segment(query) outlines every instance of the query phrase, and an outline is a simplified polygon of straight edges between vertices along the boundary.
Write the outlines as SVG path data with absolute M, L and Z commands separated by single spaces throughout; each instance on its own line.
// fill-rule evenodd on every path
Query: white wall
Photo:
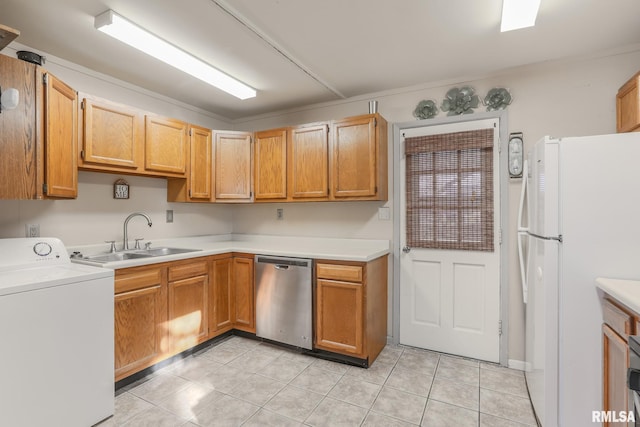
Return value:
M 141 211 L 149 214 L 155 224 L 150 229 L 141 218 L 131 220 L 129 238 L 142 237 L 148 240 L 156 238 L 209 234 L 222 234 L 231 232 L 233 208 L 225 205 L 210 205 L 171 203 L 166 202 L 166 180 L 162 178 L 151 178 L 89 172 L 79 172 L 78 198 L 74 200 L 16 201 L 0 199 L 0 237 L 21 237 L 25 235 L 25 223 L 39 223 L 41 235 L 60 237 L 66 245 L 77 245 L 99 243 L 105 240 L 123 241 L 123 220 L 132 212 Z M 155 113 L 184 120 L 194 124 L 217 129 L 232 129 L 232 124 L 207 112 L 110 77 L 95 72 L 44 53 L 47 57 L 45 68 L 78 91 L 136 107 Z M 113 200 L 113 181 L 119 178 L 125 178 L 130 185 L 131 197 L 127 200 Z M 39 52 L 32 48 L 13 43 L 1 53 L 15 57 L 15 51 L 23 49 Z M 165 223 L 165 213 L 167 209 L 174 209 L 174 222 L 170 224 Z
M 367 100 L 374 99 L 379 100 L 379 111 L 391 124 L 415 120 L 411 113 L 422 99 L 432 99 L 439 103 L 449 88 L 464 85 L 471 85 L 482 98 L 493 87 L 509 87 L 514 101 L 508 108 L 508 132 L 523 131 L 527 150 L 544 135 L 572 136 L 615 133 L 615 95 L 619 87 L 640 69 L 640 46 L 636 45 L 586 58 L 577 58 L 508 70 L 498 75 L 442 84 L 402 89 L 286 112 L 276 113 L 236 122 L 238 128 L 250 130 L 266 129 L 367 113 Z M 377 209 L 381 204 L 310 204 L 285 205 L 285 220 L 277 222 L 274 205 L 255 207 L 247 206 L 236 210 L 233 227 L 235 232 L 276 234 L 319 235 L 338 237 L 360 237 L 390 239 L 393 234 L 393 221 L 377 221 Z M 521 180 L 510 180 L 509 185 L 510 204 L 505 237 L 510 244 L 509 263 L 509 360 L 524 360 L 524 310 L 517 261 L 515 227 Z M 389 202 L 384 205 L 393 207 L 392 167 L 397 167 L 397 159 L 391 159 L 390 169 Z M 393 153 L 392 146 L 394 142 L 390 140 L 389 153 Z
M 449 88 L 469 83 L 483 97 L 492 87 L 508 87 L 515 99 L 508 110 L 509 132 L 523 131 L 527 149 L 543 135 L 572 136 L 615 132 L 615 94 L 620 86 L 640 68 L 640 45 L 630 47 L 587 58 L 580 58 L 519 68 L 493 76 L 401 89 L 231 122 L 178 102 L 48 56 L 47 68 L 78 90 L 212 128 L 254 130 L 306 123 L 367 113 L 368 99 L 378 99 L 380 113 L 391 123 L 413 121 L 412 111 L 422 99 L 433 99 L 440 102 Z M 122 238 L 122 223 L 127 214 L 137 210 L 149 213 L 155 223 L 151 230 L 138 218 L 131 222 L 130 237 L 154 238 L 230 232 L 287 235 L 393 239 L 393 221 L 378 220 L 377 213 L 380 206 L 393 207 L 393 169 L 397 160 L 390 157 L 388 202 L 293 203 L 289 204 L 219 205 L 176 204 L 166 202 L 166 182 L 162 179 L 134 177 L 124 177 L 131 185 L 132 198 L 128 201 L 112 200 L 112 182 L 120 176 L 82 171 L 79 176 L 79 198 L 74 201 L 0 201 L 0 237 L 23 236 L 25 223 L 40 222 L 42 235 L 59 235 L 69 246 Z M 512 180 L 509 185 L 510 211 L 507 227 L 511 251 L 509 255 L 509 307 L 510 319 L 509 340 L 509 359 L 524 360 L 524 312 L 518 274 L 514 227 L 521 180 Z M 174 209 L 175 221 L 172 225 L 164 223 L 165 209 Z M 284 220 L 276 220 L 276 207 L 284 207 Z M 391 138 L 389 152 L 393 154 Z

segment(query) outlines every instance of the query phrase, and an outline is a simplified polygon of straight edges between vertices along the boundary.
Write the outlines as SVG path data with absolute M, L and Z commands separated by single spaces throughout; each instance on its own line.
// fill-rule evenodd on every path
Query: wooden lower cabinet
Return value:
M 386 344 L 387 332 L 387 255 L 366 263 L 333 261 L 318 261 L 315 268 L 316 288 L 315 313 L 316 318 L 315 329 L 315 348 L 367 360 L 371 364 Z
M 234 281 L 233 291 L 234 295 L 233 300 L 233 314 L 232 319 L 235 328 L 244 331 L 254 333 L 256 332 L 255 317 L 255 294 L 254 271 L 254 259 L 253 255 L 235 255 L 233 259 L 233 283 Z
M 232 278 L 233 268 L 233 259 L 230 255 L 221 259 L 217 259 L 212 262 L 209 299 L 209 323 L 210 327 L 209 334 L 210 338 L 214 337 L 233 328 L 232 312 L 233 306 L 233 282 Z
M 604 411 L 625 412 L 629 410 L 628 394 L 627 383 L 627 370 L 629 363 L 629 348 L 626 340 L 621 337 L 608 325 L 604 324 L 602 327 L 603 335 L 603 378 L 605 387 L 603 391 L 604 405 Z M 605 422 L 604 426 L 626 426 L 626 422 Z
M 167 325 L 171 353 L 178 353 L 194 346 L 208 339 L 208 319 L 209 265 L 208 258 L 175 262 L 168 269 L 168 321 Z
M 629 366 L 629 355 L 628 336 L 634 334 L 635 325 L 638 315 L 631 312 L 608 298 L 602 299 L 603 317 L 604 322 L 602 326 L 603 346 L 603 411 L 614 411 L 618 414 L 622 411 L 629 411 L 629 404 L 627 382 L 627 370 Z M 626 426 L 626 422 L 604 422 L 603 426 Z
M 163 359 L 168 350 L 166 327 L 167 315 L 166 270 L 155 266 L 149 267 L 135 267 L 116 271 L 115 280 L 115 380 L 117 381 L 156 363 Z
M 326 350 L 359 356 L 363 355 L 363 302 L 363 283 L 353 283 L 331 280 L 317 279 L 317 321 L 316 325 L 317 339 L 316 346 Z

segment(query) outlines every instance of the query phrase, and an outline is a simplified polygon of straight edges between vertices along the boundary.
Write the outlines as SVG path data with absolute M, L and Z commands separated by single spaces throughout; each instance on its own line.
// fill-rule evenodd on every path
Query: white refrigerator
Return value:
M 526 368 L 525 376 L 536 415 L 543 427 L 580 427 L 592 425 L 592 411 L 602 411 L 602 312 L 594 278 L 599 276 L 640 280 L 640 133 L 620 134 L 556 139 L 547 137 L 536 143 L 528 158 L 519 211 L 518 238 L 526 315 L 525 342 Z M 527 209 L 525 218 L 523 208 L 525 200 Z

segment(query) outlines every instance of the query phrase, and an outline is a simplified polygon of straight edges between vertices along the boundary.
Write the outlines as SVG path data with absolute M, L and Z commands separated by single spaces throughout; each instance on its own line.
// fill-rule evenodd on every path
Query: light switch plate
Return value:
M 166 223 L 173 223 L 173 210 L 166 210 Z
M 378 211 L 378 216 L 379 220 L 390 220 L 390 208 L 388 207 L 380 207 Z

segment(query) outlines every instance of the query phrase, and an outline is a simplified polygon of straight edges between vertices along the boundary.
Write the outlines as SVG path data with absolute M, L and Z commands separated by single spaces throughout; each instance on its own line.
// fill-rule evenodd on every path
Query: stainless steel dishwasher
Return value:
M 307 259 L 256 255 L 255 259 L 256 283 L 256 336 L 307 349 L 312 349 L 312 259 Z

